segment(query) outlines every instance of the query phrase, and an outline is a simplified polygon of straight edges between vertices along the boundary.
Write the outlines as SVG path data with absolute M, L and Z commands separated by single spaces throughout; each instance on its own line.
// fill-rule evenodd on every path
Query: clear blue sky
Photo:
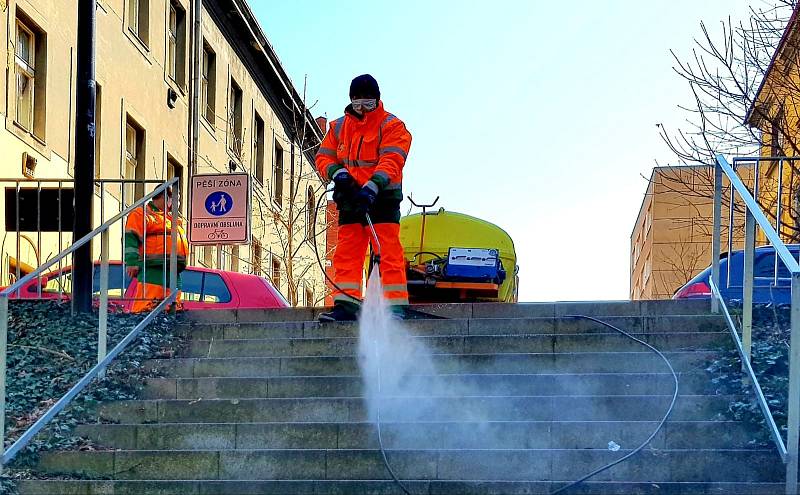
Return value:
M 629 289 L 629 239 L 646 187 L 645 179 L 657 158 L 664 165 L 672 160 L 654 124 L 680 125 L 685 116 L 676 106 L 690 102 L 687 86 L 673 73 L 670 49 L 689 56 L 702 19 L 717 31 L 720 19 L 747 14 L 746 0 L 642 0 L 508 1 L 425 1 L 381 2 L 352 0 L 288 2 L 249 0 L 285 68 L 299 88 L 307 74 L 309 102 L 318 101 L 312 113 L 336 119 L 348 102 L 349 81 L 365 71 L 377 77 L 386 108 L 405 121 L 415 140 L 405 169 L 404 191 L 422 202 L 440 196 L 440 206 L 490 220 L 507 230 L 514 240 L 520 264 L 521 301 L 627 299 Z

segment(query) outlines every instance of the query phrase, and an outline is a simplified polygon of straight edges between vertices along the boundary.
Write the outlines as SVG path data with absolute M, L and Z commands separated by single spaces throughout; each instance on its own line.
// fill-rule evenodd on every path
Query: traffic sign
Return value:
M 189 243 L 197 245 L 230 244 L 246 244 L 250 242 L 251 203 L 249 174 L 208 174 L 206 175 L 193 175 L 191 182 L 191 204 L 189 224 Z

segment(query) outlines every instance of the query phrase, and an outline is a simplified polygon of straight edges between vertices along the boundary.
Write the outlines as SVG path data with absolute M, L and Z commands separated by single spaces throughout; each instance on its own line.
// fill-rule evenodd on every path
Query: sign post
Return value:
M 189 218 L 189 243 L 196 245 L 216 245 L 218 249 L 218 260 L 222 260 L 221 249 L 222 245 L 249 244 L 251 237 L 251 201 L 250 178 L 248 174 L 215 174 L 211 175 L 193 175 L 191 182 L 191 206 Z

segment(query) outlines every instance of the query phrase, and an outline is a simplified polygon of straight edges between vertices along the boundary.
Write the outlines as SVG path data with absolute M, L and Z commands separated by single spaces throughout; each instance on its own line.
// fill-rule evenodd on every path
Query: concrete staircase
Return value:
M 680 375 L 680 393 L 673 416 L 648 449 L 567 493 L 783 493 L 783 467 L 774 448 L 754 446 L 755 426 L 728 420 L 724 414 L 732 397 L 718 394 L 704 370 L 710 360 L 732 345 L 722 318 L 708 314 L 708 303 L 662 301 L 589 303 L 445 305 L 419 309 L 450 318 L 406 321 L 405 325 L 431 348 L 443 382 L 453 384 L 453 394 L 437 397 L 437 403 L 449 406 L 422 420 L 408 421 L 416 401 L 415 397 L 387 397 L 382 430 L 391 466 L 414 494 L 545 494 L 630 451 L 646 439 L 664 413 L 672 396 L 672 378 L 663 362 L 649 350 L 595 323 L 563 317 L 574 313 L 595 316 L 635 334 L 664 351 Z M 110 449 L 90 452 L 45 452 L 38 467 L 41 472 L 72 475 L 82 479 L 24 481 L 19 485 L 21 495 L 46 494 L 402 494 L 382 464 L 374 425 L 367 422 L 356 355 L 356 325 L 319 325 L 311 309 L 198 313 L 184 326 L 192 341 L 183 357 L 146 363 L 163 371 L 166 377 L 150 381 L 142 400 L 104 404 L 99 412 L 104 423 L 80 425 L 79 433 Z M 610 440 L 622 446 L 618 452 L 608 450 Z

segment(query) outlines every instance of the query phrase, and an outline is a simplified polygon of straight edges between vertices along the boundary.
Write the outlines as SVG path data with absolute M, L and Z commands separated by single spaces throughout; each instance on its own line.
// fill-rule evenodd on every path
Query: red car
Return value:
M 256 309 L 289 307 L 289 303 L 267 278 L 249 274 L 196 267 L 188 267 L 181 275 L 183 309 L 189 310 Z M 109 299 L 112 304 L 126 311 L 131 308 L 136 291 L 137 279 L 131 280 L 123 270 L 122 262 L 109 262 Z M 72 290 L 71 267 L 68 266 L 41 276 L 41 299 L 48 299 L 69 298 Z M 39 299 L 39 283 L 35 278 L 20 289 L 18 297 L 16 291 L 10 298 Z M 93 288 L 95 295 L 99 295 L 100 279 L 100 265 L 95 263 Z

